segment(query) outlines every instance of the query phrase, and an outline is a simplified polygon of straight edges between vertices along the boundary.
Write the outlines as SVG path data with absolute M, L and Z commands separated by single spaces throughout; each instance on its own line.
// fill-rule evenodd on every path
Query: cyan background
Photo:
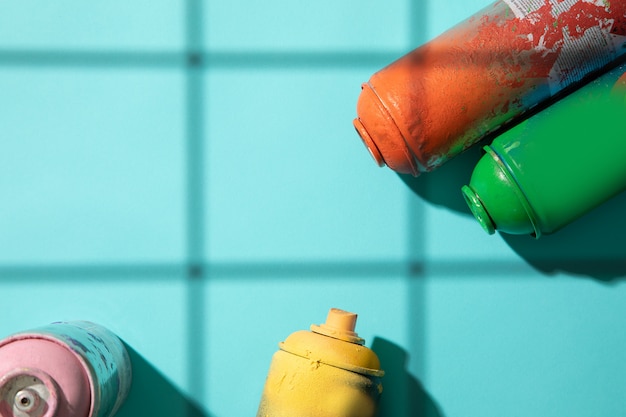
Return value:
M 1 336 L 58 320 L 87 319 L 107 326 L 127 343 L 133 356 L 136 384 L 119 416 L 249 417 L 255 414 L 272 354 L 289 333 L 323 322 L 330 306 L 359 313 L 357 330 L 378 353 L 387 372 L 380 416 L 477 417 L 617 417 L 626 415 L 626 247 L 625 196 L 619 196 L 555 235 L 540 238 L 486 235 L 465 208 L 459 189 L 467 180 L 479 153 L 472 149 L 437 171 L 412 180 L 375 167 L 351 125 L 360 86 L 373 72 L 488 4 L 486 0 L 409 1 L 405 0 L 232 1 L 170 0 L 47 1 L 0 1 L 0 298 L 2 302 Z

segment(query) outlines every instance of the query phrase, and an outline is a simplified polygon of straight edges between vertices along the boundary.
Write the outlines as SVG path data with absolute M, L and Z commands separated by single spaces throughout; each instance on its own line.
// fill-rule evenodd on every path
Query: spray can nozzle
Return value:
M 356 332 L 354 331 L 356 326 L 357 314 L 335 308 L 331 308 L 329 312 L 325 323 L 320 325 L 311 325 L 310 329 L 312 332 L 335 338 L 341 340 L 362 345 L 365 343 L 364 339 L 360 338 Z

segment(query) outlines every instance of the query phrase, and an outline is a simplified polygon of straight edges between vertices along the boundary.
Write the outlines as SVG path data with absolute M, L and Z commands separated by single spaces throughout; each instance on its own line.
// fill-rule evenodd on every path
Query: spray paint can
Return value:
M 0 342 L 0 417 L 112 417 L 125 400 L 131 385 L 131 363 L 127 352 L 121 341 L 107 329 L 93 323 L 84 321 L 56 322 L 30 331 L 13 334 Z
M 614 69 L 539 113 L 517 125 L 494 140 L 492 144 L 484 148 L 487 153 L 478 161 L 468 185 L 461 189 L 472 212 L 483 228 L 491 235 L 496 230 L 512 234 L 530 234 L 539 237 L 543 234 L 553 233 L 626 189 L 626 64 Z
M 519 121 L 535 107 L 553 98 L 563 91 L 576 88 L 580 83 L 593 78 L 626 53 L 626 2 L 595 0 L 499 0 L 377 72 L 364 84 L 357 105 L 357 116 L 353 125 L 379 166 L 388 165 L 392 170 L 417 176 L 422 172 L 431 171 L 488 135 L 506 129 L 510 123 Z
M 293 333 L 283 342 L 279 344 L 280 350 L 274 354 L 267 377 L 258 412 L 256 417 L 284 417 L 288 416 L 309 417 L 374 417 L 377 403 L 382 390 L 381 377 L 385 374 L 380 368 L 379 359 L 373 351 L 364 346 L 364 340 L 354 332 L 357 315 L 352 313 L 337 309 L 331 309 L 324 324 L 311 326 L 310 331 L 301 330 Z

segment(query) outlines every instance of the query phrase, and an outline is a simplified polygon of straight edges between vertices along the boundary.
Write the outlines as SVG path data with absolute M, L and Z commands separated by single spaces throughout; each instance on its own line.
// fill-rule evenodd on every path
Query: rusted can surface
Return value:
M 499 0 L 376 73 L 364 84 L 357 105 L 357 115 L 354 126 L 379 166 L 387 165 L 395 171 L 414 175 L 433 170 L 491 133 L 520 119 L 533 108 L 567 89 L 575 88 L 586 80 L 600 74 L 626 53 L 626 1 L 580 0 Z
M 123 403 L 130 389 L 132 374 L 130 359 L 122 342 L 111 332 L 99 325 L 84 321 L 56 322 L 30 331 L 18 333 L 0 341 L 0 417 L 112 417 Z

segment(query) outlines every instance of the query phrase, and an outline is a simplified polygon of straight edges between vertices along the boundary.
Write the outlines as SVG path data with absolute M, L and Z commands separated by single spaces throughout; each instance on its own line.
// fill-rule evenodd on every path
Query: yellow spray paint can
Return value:
M 354 332 L 357 318 L 356 314 L 333 308 L 329 311 L 326 322 L 320 325 L 312 325 L 309 331 L 304 330 L 293 333 L 283 342 L 279 343 L 279 349 L 273 357 L 256 417 L 374 417 L 378 399 L 382 391 L 381 379 L 385 372 L 380 369 L 380 362 L 376 354 L 370 349 L 364 346 L 365 341 Z

